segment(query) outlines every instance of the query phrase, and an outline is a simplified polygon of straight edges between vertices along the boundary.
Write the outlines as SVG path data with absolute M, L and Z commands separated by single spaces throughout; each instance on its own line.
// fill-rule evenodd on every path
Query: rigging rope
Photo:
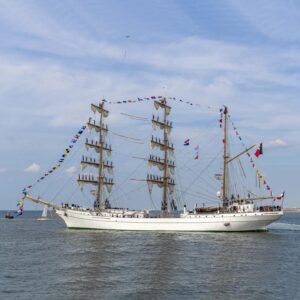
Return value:
M 267 183 L 265 179 L 262 175 L 260 171 L 259 169 L 258 171 L 256 164 L 255 164 L 252 156 L 249 151 L 246 152 L 247 155 L 250 159 L 250 164 L 252 165 L 253 169 L 256 169 L 256 171 L 258 178 L 259 182 L 262 181 L 263 185 L 265 185 L 266 190 L 269 191 L 271 198 L 273 195 L 273 194 L 272 190 L 268 184 Z M 233 129 L 240 142 L 246 151 L 247 148 L 244 142 L 243 141 L 242 137 L 241 137 L 237 128 L 231 118 L 229 114 L 228 117 L 233 127 Z

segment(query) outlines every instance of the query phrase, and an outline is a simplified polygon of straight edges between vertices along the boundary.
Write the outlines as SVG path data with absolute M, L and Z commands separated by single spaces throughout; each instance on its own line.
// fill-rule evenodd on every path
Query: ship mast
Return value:
M 95 113 L 99 114 L 100 118 L 99 122 L 90 118 L 87 124 L 89 129 L 99 133 L 98 140 L 90 139 L 86 139 L 86 143 L 85 143 L 87 150 L 92 149 L 98 154 L 99 154 L 98 159 L 84 156 L 82 157 L 81 166 L 83 170 L 86 167 L 92 167 L 98 169 L 98 173 L 97 176 L 91 175 L 79 175 L 77 180 L 80 185 L 89 184 L 96 186 L 95 199 L 94 206 L 95 210 L 100 210 L 106 207 L 105 203 L 109 200 L 104 200 L 104 186 L 109 194 L 112 189 L 113 184 L 113 179 L 105 174 L 105 170 L 112 175 L 113 167 L 112 162 L 107 160 L 106 157 L 111 155 L 112 150 L 110 145 L 105 142 L 106 137 L 108 130 L 108 126 L 104 124 L 104 118 L 108 117 L 109 112 L 104 108 L 104 101 L 98 105 L 91 104 L 91 110 Z
M 174 146 L 170 143 L 169 139 L 169 135 L 171 131 L 172 127 L 172 122 L 169 122 L 167 118 L 171 111 L 171 107 L 167 105 L 166 97 L 159 101 L 154 101 L 154 105 L 157 110 L 162 108 L 163 112 L 163 117 L 162 121 L 158 116 L 156 118 L 153 114 L 152 121 L 152 125 L 155 130 L 157 127 L 163 131 L 163 136 L 162 140 L 159 138 L 152 136 L 151 140 L 151 144 L 152 148 L 157 148 L 163 152 L 163 158 L 159 157 L 155 155 L 150 155 L 148 162 L 150 165 L 158 167 L 159 170 L 163 172 L 163 177 L 159 176 L 150 174 L 147 175 L 147 182 L 150 192 L 154 184 L 163 189 L 161 207 L 162 216 L 166 216 L 169 211 L 177 209 L 173 197 L 175 182 L 171 175 L 175 168 L 175 162 L 169 159 L 174 150 Z M 172 199 L 167 199 L 170 197 Z
M 224 147 L 223 154 L 223 178 L 222 191 L 223 207 L 227 207 L 228 205 L 228 165 L 227 161 L 229 157 L 228 154 L 228 109 L 225 105 L 224 107 L 224 130 L 223 143 Z

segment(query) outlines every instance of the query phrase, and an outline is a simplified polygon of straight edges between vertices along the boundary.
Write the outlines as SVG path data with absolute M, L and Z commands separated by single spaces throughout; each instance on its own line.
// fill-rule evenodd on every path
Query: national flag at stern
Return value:
M 261 142 L 259 148 L 256 149 L 255 153 L 254 153 L 257 158 L 261 155 L 263 154 L 263 145 Z
M 285 192 L 282 193 L 278 196 L 275 198 L 278 200 L 282 200 L 284 198 Z

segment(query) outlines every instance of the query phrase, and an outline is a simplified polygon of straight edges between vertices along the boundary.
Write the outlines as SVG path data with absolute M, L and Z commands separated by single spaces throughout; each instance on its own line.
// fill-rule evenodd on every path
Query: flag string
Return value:
M 44 180 L 45 179 L 61 167 L 61 164 L 64 163 L 64 162 L 71 151 L 83 133 L 86 128 L 86 126 L 82 126 L 73 137 L 68 147 L 64 149 L 64 153 L 61 156 L 56 164 L 46 172 L 39 178 L 36 181 L 36 182 L 24 188 L 22 192 L 25 194 L 30 190 L 38 183 Z
M 248 150 L 246 153 L 249 158 L 250 163 L 254 170 L 255 168 L 256 172 L 256 175 L 259 181 L 259 185 L 261 182 L 265 187 L 268 192 L 269 192 L 271 197 L 273 197 L 273 193 L 272 190 L 263 176 L 261 172 L 257 167 L 254 161 L 252 156 Z M 231 118 L 229 114 L 228 117 L 230 121 L 236 136 L 237 137 L 244 148 L 246 150 L 247 148 L 237 128 Z
M 176 101 L 182 103 L 184 103 L 190 106 L 205 107 L 209 109 L 215 109 L 211 106 L 204 106 L 197 103 L 191 102 L 193 101 L 188 101 L 174 97 L 155 96 L 152 96 L 148 97 L 138 97 L 134 100 L 128 99 L 129 100 L 110 101 L 106 99 L 102 99 L 102 101 L 107 103 L 110 104 L 122 104 L 133 103 L 137 103 L 145 101 L 158 100 L 162 100 L 165 98 L 168 100 Z

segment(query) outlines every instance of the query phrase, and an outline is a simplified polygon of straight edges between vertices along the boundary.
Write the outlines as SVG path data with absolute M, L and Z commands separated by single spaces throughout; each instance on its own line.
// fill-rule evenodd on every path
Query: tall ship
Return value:
M 174 196 L 176 184 L 174 175 L 176 167 L 173 154 L 175 150 L 170 138 L 173 125 L 169 118 L 171 107 L 166 98 L 153 100 L 154 108 L 159 112 L 159 116 L 153 115 L 151 121 L 153 127 L 159 131 L 159 136 L 152 135 L 150 142 L 151 147 L 155 154 L 151 154 L 145 160 L 157 171 L 154 173 L 148 173 L 145 179 L 137 179 L 147 184 L 150 192 L 154 186 L 160 188 L 160 212 L 155 214 L 148 210 L 136 210 L 124 208 L 115 208 L 110 204 L 109 195 L 114 188 L 115 183 L 112 174 L 115 166 L 109 158 L 113 148 L 107 141 L 106 137 L 109 129 L 105 121 L 109 114 L 104 101 L 97 105 L 92 104 L 91 109 L 98 116 L 94 121 L 91 117 L 87 124 L 88 128 L 96 133 L 97 139 L 86 139 L 85 146 L 96 154 L 96 158 L 83 156 L 81 162 L 82 169 L 89 168 L 94 169 L 94 175 L 88 175 L 82 174 L 78 175 L 77 181 L 80 186 L 91 185 L 94 189 L 94 205 L 90 208 L 84 208 L 77 205 L 71 205 L 64 203 L 59 205 L 31 195 L 25 191 L 24 197 L 34 202 L 53 208 L 58 216 L 63 220 L 68 228 L 107 230 L 147 231 L 199 231 L 232 232 L 265 230 L 266 226 L 279 219 L 283 214 L 282 205 L 260 205 L 256 203 L 268 200 L 277 200 L 274 196 L 260 196 L 246 192 L 247 196 L 240 196 L 233 193 L 231 189 L 233 177 L 230 173 L 230 164 L 249 152 L 256 145 L 252 146 L 233 156 L 230 154 L 228 143 L 228 107 L 223 107 L 220 121 L 223 134 L 222 167 L 222 174 L 219 174 L 220 190 L 218 194 L 220 201 L 218 205 L 211 207 L 201 206 L 203 207 L 194 206 L 191 210 L 184 205 L 179 211 Z

